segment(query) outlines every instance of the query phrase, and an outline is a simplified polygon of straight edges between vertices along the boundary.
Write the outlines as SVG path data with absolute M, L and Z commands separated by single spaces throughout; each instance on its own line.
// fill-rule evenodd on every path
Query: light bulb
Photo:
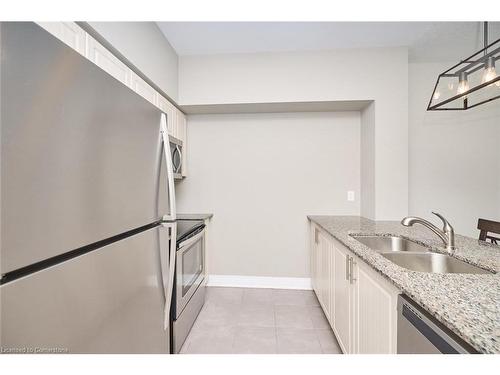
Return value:
M 486 62 L 485 65 L 485 69 L 483 73 L 482 79 L 482 83 L 485 83 L 493 80 L 497 77 L 497 73 L 495 67 L 495 61 L 493 57 L 489 57 Z M 498 87 L 500 87 L 500 81 L 498 81 L 494 84 Z
M 435 100 L 438 100 L 439 99 L 441 95 L 439 91 L 436 90 L 433 96 L 434 101 Z
M 496 71 L 494 67 L 490 67 L 492 68 L 486 68 L 483 74 L 482 78 L 482 82 L 485 83 L 492 80 L 497 77 Z
M 459 78 L 459 83 L 457 89 L 457 94 L 462 94 L 469 90 L 469 84 L 467 80 L 467 73 L 465 72 L 461 72 Z
M 467 81 L 463 81 L 459 83 L 457 90 L 457 94 L 462 94 L 467 91 L 469 90 L 469 85 Z

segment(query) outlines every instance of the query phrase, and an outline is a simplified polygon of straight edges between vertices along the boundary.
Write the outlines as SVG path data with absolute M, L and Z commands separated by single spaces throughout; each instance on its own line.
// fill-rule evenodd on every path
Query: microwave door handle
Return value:
M 174 224 L 170 223 L 162 223 L 162 227 L 169 231 L 170 236 L 168 249 L 169 253 L 168 276 L 164 282 L 166 285 L 165 295 L 164 316 L 164 330 L 167 330 L 170 322 L 170 309 L 172 301 L 174 278 L 176 258 L 176 229 Z M 162 254 L 163 246 L 160 249 L 160 254 Z M 165 275 L 162 273 L 162 277 Z
M 182 152 L 179 146 L 180 145 L 176 145 L 176 149 L 179 155 L 179 163 L 177 168 L 177 172 L 180 173 L 181 173 L 183 161 L 182 158 Z
M 160 129 L 164 147 L 163 146 L 166 164 L 167 172 L 167 185 L 169 196 L 169 203 L 170 213 L 164 215 L 162 220 L 168 221 L 172 221 L 176 219 L 175 192 L 173 171 L 172 158 L 169 139 L 166 116 L 162 112 L 161 117 L 161 124 Z
M 175 160 L 175 156 L 179 151 L 177 146 L 175 146 L 175 148 L 172 153 L 172 161 L 173 169 L 174 173 L 178 173 L 179 169 L 179 165 L 177 164 Z

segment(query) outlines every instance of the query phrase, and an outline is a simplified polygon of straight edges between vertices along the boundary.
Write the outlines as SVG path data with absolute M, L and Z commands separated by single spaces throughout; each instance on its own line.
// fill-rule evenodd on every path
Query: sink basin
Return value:
M 417 243 L 398 236 L 375 236 L 377 235 L 370 236 L 358 236 L 355 235 L 351 236 L 368 247 L 376 251 L 384 253 L 385 252 L 428 252 L 427 248 Z
M 480 274 L 490 274 L 491 272 L 469 264 L 447 255 L 429 252 L 425 253 L 415 253 L 393 252 L 391 253 L 384 253 L 381 255 L 401 267 L 416 271 L 434 273 L 457 273 Z
M 458 273 L 481 274 L 490 274 L 491 272 L 469 264 L 445 254 L 431 252 L 428 248 L 410 240 L 398 236 L 362 235 L 352 235 L 353 238 L 370 248 L 380 253 L 383 257 L 404 268 L 415 271 L 434 273 Z

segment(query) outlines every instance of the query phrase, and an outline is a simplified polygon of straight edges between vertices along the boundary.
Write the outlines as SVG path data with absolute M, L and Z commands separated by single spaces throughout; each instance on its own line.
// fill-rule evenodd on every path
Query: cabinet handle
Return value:
M 353 284 L 356 279 L 356 278 L 353 277 L 354 271 L 354 266 L 355 262 L 353 257 L 350 257 L 349 262 L 349 278 L 350 284 Z
M 346 280 L 350 281 L 350 259 L 349 255 L 346 254 L 345 272 L 345 276 Z
M 319 232 L 317 228 L 314 228 L 314 240 L 315 244 L 318 244 L 318 232 Z

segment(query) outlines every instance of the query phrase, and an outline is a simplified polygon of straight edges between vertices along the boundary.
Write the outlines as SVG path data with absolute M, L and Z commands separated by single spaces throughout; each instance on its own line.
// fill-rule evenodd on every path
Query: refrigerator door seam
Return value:
M 137 228 L 131 230 L 109 238 L 101 240 L 85 246 L 51 257 L 29 265 L 9 272 L 2 275 L 1 274 L 0 285 L 2 285 L 32 274 L 46 269 L 97 250 L 114 243 L 128 238 L 153 228 L 159 225 L 158 221 L 141 227 Z

